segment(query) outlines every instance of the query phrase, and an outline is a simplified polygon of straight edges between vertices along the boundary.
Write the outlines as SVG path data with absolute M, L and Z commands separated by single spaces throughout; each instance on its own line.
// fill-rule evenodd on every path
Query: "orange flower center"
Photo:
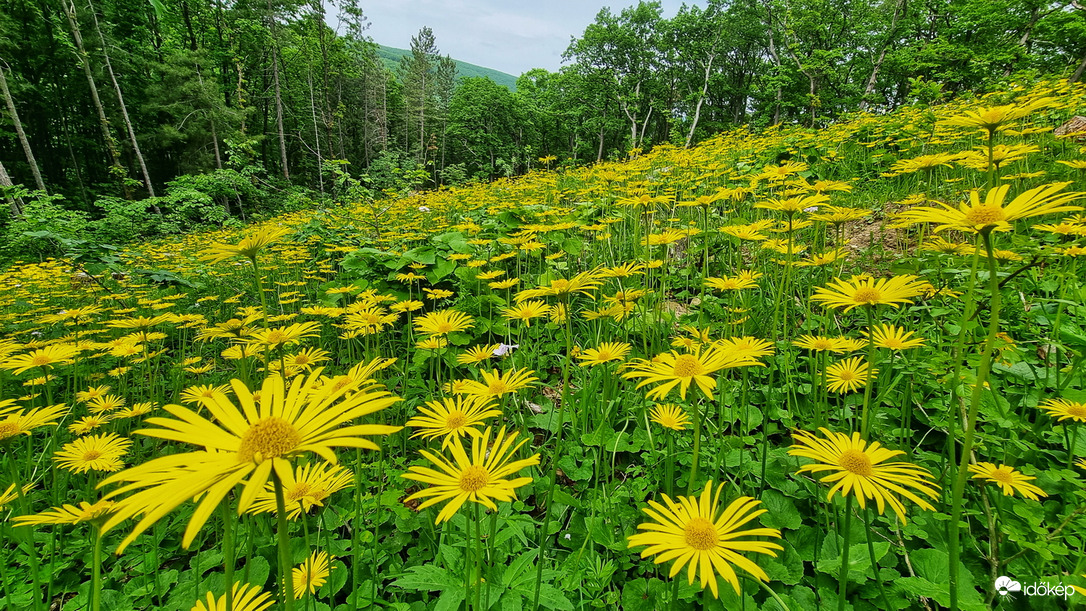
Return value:
M 839 372 L 837 377 L 842 381 L 847 382 L 857 380 L 859 376 L 854 371 L 845 369 Z
M 686 544 L 696 550 L 701 551 L 707 550 L 716 547 L 718 540 L 718 534 L 714 525 L 707 519 L 700 517 L 695 517 L 688 522 L 684 529 L 684 537 Z
M 851 473 L 863 477 L 869 477 L 873 474 L 873 470 L 871 460 L 864 452 L 854 449 L 849 449 L 842 452 L 838 460 L 838 465 L 842 468 Z
M 289 452 L 299 445 L 301 441 L 301 436 L 292 424 L 280 418 L 274 416 L 256 421 L 242 436 L 238 451 L 238 458 L 240 462 L 247 462 L 252 461 L 259 463 L 266 459 L 280 456 Z
M 34 356 L 31 361 L 33 366 L 42 366 L 49 365 L 53 360 L 47 355 L 43 354 L 39 354 Z
M 96 449 L 92 449 L 85 452 L 82 458 L 83 461 L 88 462 L 96 460 L 102 456 L 101 452 Z
M 285 333 L 279 330 L 272 330 L 266 335 L 265 339 L 265 343 L 270 344 L 279 344 L 284 343 L 288 339 Z
M 17 434 L 21 432 L 19 425 L 15 422 L 9 422 L 0 422 L 0 440 Z
M 551 282 L 551 291 L 555 294 L 560 294 L 566 292 L 570 290 L 570 281 L 565 279 L 558 279 Z
M 970 224 L 977 226 L 983 226 L 992 225 L 1006 220 L 1006 215 L 1001 206 L 981 205 L 970 208 L 965 215 Z
M 853 296 L 853 301 L 863 304 L 874 304 L 879 303 L 882 299 L 881 291 L 871 287 L 863 287 L 856 290 Z
M 683 354 L 676 358 L 672 373 L 676 377 L 693 377 L 703 375 L 705 370 L 701 362 L 695 356 Z
M 488 393 L 491 395 L 498 396 L 504 394 L 510 390 L 508 386 L 504 382 L 500 380 L 496 380 L 488 386 Z
M 1067 408 L 1066 413 L 1073 418 L 1086 420 L 1086 404 L 1072 403 Z
M 831 350 L 835 348 L 834 342 L 829 339 L 825 338 L 819 338 L 811 343 L 811 349 L 818 351 Z
M 285 494 L 287 502 L 298 502 L 302 500 L 307 496 L 309 496 L 312 490 L 311 486 L 305 482 L 297 482 L 296 485 L 289 489 Z
M 457 411 L 451 411 L 446 418 L 446 428 L 451 429 L 458 429 L 464 426 L 467 422 L 467 418 L 464 413 Z
M 485 487 L 489 483 L 490 475 L 486 469 L 477 465 L 472 465 L 464 469 L 460 476 L 459 485 L 460 489 L 466 492 L 474 493 Z
M 1012 469 L 1008 467 L 1002 467 L 993 470 L 989 475 L 991 479 L 1001 484 L 1008 485 L 1014 483 L 1014 479 Z

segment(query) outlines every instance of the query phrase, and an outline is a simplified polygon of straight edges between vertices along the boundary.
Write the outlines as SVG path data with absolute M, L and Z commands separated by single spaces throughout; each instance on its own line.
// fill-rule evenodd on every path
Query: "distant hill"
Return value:
M 498 84 L 506 87 L 512 91 L 516 90 L 516 77 L 512 75 L 492 69 L 479 66 L 454 59 L 457 69 L 458 77 L 486 77 Z M 378 45 L 377 53 L 386 66 L 393 70 L 398 67 L 401 57 L 410 55 L 410 51 L 382 45 Z

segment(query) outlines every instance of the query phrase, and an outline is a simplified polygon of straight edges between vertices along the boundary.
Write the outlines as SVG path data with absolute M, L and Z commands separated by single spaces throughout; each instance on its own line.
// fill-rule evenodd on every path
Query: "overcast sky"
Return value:
M 363 11 L 372 25 L 366 33 L 376 42 L 386 46 L 409 49 L 411 38 L 425 25 L 433 30 L 437 45 L 442 55 L 450 55 L 455 59 L 505 72 L 515 76 L 537 67 L 555 71 L 561 66 L 561 56 L 568 46 L 571 36 L 580 36 L 602 7 L 607 6 L 617 15 L 624 7 L 638 4 L 635 0 L 615 0 L 611 2 L 564 0 L 529 1 L 513 0 L 371 0 L 362 2 Z M 663 14 L 670 19 L 683 2 L 679 0 L 662 0 Z M 701 0 L 686 0 L 687 4 L 705 5 Z

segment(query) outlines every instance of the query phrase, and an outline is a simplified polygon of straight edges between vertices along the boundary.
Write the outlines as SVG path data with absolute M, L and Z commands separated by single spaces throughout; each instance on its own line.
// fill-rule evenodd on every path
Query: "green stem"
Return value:
M 94 542 L 92 562 L 91 611 L 100 611 L 101 597 L 101 562 L 102 534 L 96 526 L 94 528 Z
M 702 412 L 697 402 L 692 406 L 694 419 L 693 444 L 693 450 L 691 470 L 688 482 L 687 491 L 687 495 L 693 496 L 698 475 L 701 443 Z
M 990 302 L 990 314 L 989 327 L 966 418 L 962 450 L 957 475 L 953 486 L 949 540 L 950 562 L 949 570 L 950 594 L 950 611 L 958 611 L 958 587 L 960 556 L 960 523 L 965 485 L 969 477 L 968 470 L 980 401 L 990 371 L 995 338 L 999 328 L 999 318 L 1001 307 L 1001 298 L 990 230 L 981 232 L 988 259 Z
M 236 558 L 235 551 L 235 533 L 233 525 L 234 519 L 230 511 L 230 505 L 228 502 L 220 503 L 220 508 L 222 516 L 223 526 L 224 569 L 226 583 L 225 596 L 225 609 L 233 609 L 233 578 Z
M 863 516 L 867 542 L 867 546 L 875 581 L 882 599 L 884 609 L 892 609 L 885 591 L 883 581 L 880 576 L 875 552 L 873 544 L 873 532 L 871 526 L 871 507 L 869 504 L 864 510 Z
M 843 547 L 841 551 L 841 558 L 842 562 L 839 577 L 838 611 L 845 611 L 846 605 L 846 596 L 848 579 L 851 519 L 853 496 L 848 494 L 846 497 L 844 522 Z
M 288 611 L 294 611 L 294 594 L 293 581 L 291 577 L 291 562 L 288 526 L 283 487 L 279 477 L 276 473 L 273 478 L 277 512 L 277 530 L 279 561 L 280 569 L 283 581 L 283 610 Z
M 862 408 L 861 425 L 861 437 L 866 439 L 869 428 L 870 419 L 870 406 L 873 388 L 875 383 L 875 362 L 876 350 L 874 342 L 874 305 L 869 305 L 864 308 L 866 312 L 868 324 L 867 361 L 868 369 Z

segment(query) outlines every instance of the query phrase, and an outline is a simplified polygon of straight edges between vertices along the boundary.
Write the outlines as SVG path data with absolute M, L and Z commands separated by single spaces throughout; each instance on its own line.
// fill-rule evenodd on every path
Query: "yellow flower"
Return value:
M 780 530 L 770 528 L 738 529 L 768 511 L 759 507 L 761 502 L 750 497 L 739 497 L 721 512 L 719 508 L 720 494 L 724 485 L 718 486 L 714 495 L 710 480 L 699 497 L 679 495 L 678 504 L 663 494 L 664 504 L 649 500 L 649 508 L 642 509 L 653 521 L 640 524 L 637 529 L 645 531 L 628 537 L 629 547 L 648 546 L 641 553 L 641 557 L 655 556 L 655 564 L 675 559 L 668 576 L 673 578 L 683 567 L 688 565 L 688 583 L 692 585 L 696 574 L 703 589 L 708 585 L 714 596 L 719 597 L 717 579 L 718 575 L 731 584 L 736 593 L 740 593 L 738 577 L 731 565 L 737 566 L 760 581 L 769 581 L 766 572 L 739 552 L 759 553 L 776 557 L 775 550 L 784 550 L 779 544 L 751 539 L 751 537 L 767 537 L 780 538 Z
M 200 258 L 210 263 L 216 263 L 230 259 L 237 256 L 242 256 L 254 262 L 259 252 L 290 232 L 288 228 L 266 226 L 259 228 L 254 232 L 240 241 L 237 245 L 214 243 L 206 249 L 209 251 Z
M 892 350 L 900 350 L 922 346 L 925 341 L 923 338 L 912 338 L 913 332 L 893 325 L 886 324 L 874 327 L 871 332 L 871 337 L 875 345 L 880 348 L 886 348 Z
M 2 510 L 10 503 L 18 498 L 19 494 L 16 488 L 16 484 L 13 483 L 0 494 L 0 510 Z M 27 484 L 23 486 L 22 493 L 25 497 L 33 487 L 33 484 Z
M 31 410 L 22 410 L 9 413 L 0 420 L 0 442 L 20 434 L 30 435 L 33 429 L 49 425 L 57 425 L 56 418 L 68 412 L 68 408 L 62 404 Z
M 672 404 L 656 404 L 650 411 L 650 420 L 666 428 L 677 431 L 684 430 L 686 425 L 690 423 L 689 418 L 684 410 L 679 406 Z
M 17 375 L 37 367 L 46 368 L 54 366 L 75 363 L 75 357 L 83 351 L 79 347 L 67 344 L 53 344 L 28 353 L 11 357 L 2 363 L 0 367 L 11 370 Z
M 519 303 L 529 299 L 550 296 L 562 297 L 578 293 L 588 295 L 602 284 L 598 269 L 585 272 L 582 272 L 569 279 L 554 279 L 549 285 L 521 291 L 515 296 L 515 301 Z
M 1047 412 L 1049 416 L 1057 419 L 1057 423 L 1066 420 L 1071 420 L 1075 422 L 1086 422 L 1086 404 L 1080 402 L 1062 399 L 1046 399 L 1039 407 Z
M 845 313 L 858 306 L 873 306 L 881 304 L 887 304 L 897 308 L 899 303 L 911 303 L 911 298 L 923 293 L 924 284 L 918 281 L 916 276 L 904 275 L 876 280 L 870 277 L 854 277 L 847 281 L 836 279 L 826 287 L 818 287 L 810 300 L 823 303 L 829 308 L 844 308 Z
M 110 515 L 114 510 L 116 505 L 113 501 L 102 499 L 93 504 L 86 502 L 80 502 L 78 506 L 67 504 L 35 515 L 21 516 L 15 518 L 15 526 L 54 524 L 76 524 L 89 521 L 98 521 Z
M 299 599 L 303 597 L 307 591 L 312 595 L 325 583 L 330 573 L 329 555 L 324 551 L 312 553 L 302 564 L 292 570 L 294 598 Z
M 961 204 L 956 208 L 937 201 L 940 207 L 918 207 L 898 214 L 898 227 L 907 226 L 918 223 L 935 223 L 935 232 L 951 229 L 975 233 L 985 233 L 993 231 L 1010 231 L 1012 221 L 1054 213 L 1082 210 L 1081 206 L 1067 205 L 1072 201 L 1082 198 L 1086 193 L 1078 192 L 1059 192 L 1071 182 L 1061 182 L 1041 186 L 1025 191 L 1005 205 L 1003 204 L 1011 185 L 1002 185 L 989 190 L 982 203 L 979 190 L 970 191 L 970 204 Z
M 1048 496 L 1044 491 L 1028 481 L 1037 479 L 1035 477 L 1027 476 L 1011 467 L 1006 465 L 997 465 L 987 462 L 981 462 L 969 466 L 969 471 L 975 474 L 972 478 L 994 483 L 1000 486 L 1003 493 L 1008 496 L 1014 496 L 1015 491 L 1027 499 L 1038 500 L 1040 496 Z
M 476 364 L 484 362 L 495 356 L 493 352 L 499 348 L 499 344 L 489 344 L 485 345 L 475 346 L 470 348 L 461 354 L 457 355 L 457 364 Z
M 722 369 L 759 364 L 754 358 L 734 354 L 727 350 L 714 345 L 703 352 L 700 347 L 695 347 L 694 352 L 682 354 L 673 351 L 661 354 L 651 361 L 636 359 L 625 365 L 629 372 L 622 374 L 626 379 L 645 378 L 636 386 L 639 388 L 654 383 L 661 383 L 647 393 L 647 398 L 659 400 L 664 398 L 674 387 L 679 386 L 682 399 L 693 382 L 711 400 L 717 382 L 712 374 Z
M 467 314 L 454 310 L 439 310 L 419 317 L 414 322 L 417 332 L 433 335 L 446 335 L 453 332 L 459 332 L 473 327 L 473 318 Z
M 981 108 L 974 110 L 969 110 L 941 121 L 942 125 L 983 129 L 991 133 L 1010 122 L 1029 115 L 1039 109 L 1052 104 L 1056 98 L 1041 98 L 1022 104 L 1012 104 Z
M 831 391 L 839 393 L 852 392 L 865 387 L 869 378 L 869 369 L 868 364 L 862 357 L 853 357 L 828 366 L 826 371 L 827 377 L 827 388 Z
M 804 334 L 792 342 L 792 345 L 805 349 L 817 352 L 827 351 L 835 353 L 840 353 L 845 351 L 839 339 L 822 336 L 813 336 Z
M 513 369 L 501 374 L 497 369 L 490 372 L 480 371 L 483 381 L 463 380 L 457 394 L 467 394 L 482 397 L 499 397 L 526 387 L 537 380 L 532 369 Z
M 420 350 L 437 350 L 442 349 L 448 346 L 448 341 L 445 337 L 435 336 L 428 336 L 423 340 L 416 342 L 416 348 Z
M 230 391 L 230 387 L 226 385 L 212 386 L 214 385 L 195 385 L 186 388 L 181 392 L 179 398 L 181 402 L 191 405 L 203 406 L 209 403 L 213 404 L 221 399 L 225 399 Z
M 232 586 L 231 599 L 231 609 L 226 609 L 226 595 L 216 599 L 212 593 L 207 592 L 206 603 L 199 599 L 190 611 L 263 611 L 269 608 L 274 602 L 271 594 L 264 592 L 258 587 L 236 582 Z
M 284 501 L 288 519 L 295 520 L 304 512 L 308 513 L 314 507 L 323 507 L 325 500 L 332 494 L 353 484 L 353 472 L 341 466 L 321 461 L 297 466 L 293 472 L 288 471 L 282 482 Z M 277 512 L 277 503 L 273 485 L 268 484 L 248 510 L 251 514 Z
M 409 420 L 405 425 L 420 429 L 411 438 L 418 437 L 429 439 L 443 437 L 442 448 L 443 450 L 451 444 L 454 437 L 458 438 L 466 434 L 476 438 L 482 434 L 479 430 L 486 419 L 501 415 L 501 411 L 495 408 L 492 397 L 468 396 L 459 396 L 427 401 L 425 407 L 417 408 L 421 415 Z
M 932 475 L 926 469 L 904 462 L 884 462 L 903 453 L 882 448 L 878 442 L 866 443 L 857 431 L 850 436 L 820 428 L 825 440 L 805 431 L 795 433 L 796 444 L 790 446 L 789 455 L 813 459 L 816 463 L 801 466 L 798 473 L 810 473 L 832 472 L 819 480 L 825 483 L 834 483 L 826 499 L 831 500 L 839 491 L 844 497 L 853 494 L 863 509 L 867 498 L 875 500 L 880 516 L 884 511 L 885 505 L 889 505 L 904 524 L 905 520 L 904 506 L 896 495 L 901 495 L 927 510 L 932 510 L 933 506 L 913 492 L 911 488 L 934 499 L 938 498 L 938 486 L 931 481 Z
M 441 471 L 413 465 L 400 477 L 432 485 L 410 496 L 406 500 L 426 499 L 418 508 L 423 509 L 435 504 L 448 501 L 436 517 L 436 524 L 449 520 L 465 502 L 470 501 L 481 504 L 497 512 L 496 500 L 506 502 L 515 499 L 515 489 L 532 482 L 532 477 L 507 479 L 527 467 L 539 464 L 539 453 L 526 459 L 509 461 L 527 440 L 515 443 L 517 432 L 507 435 L 503 426 L 497 434 L 491 445 L 492 429 L 488 427 L 481 437 L 473 438 L 470 458 L 466 452 L 459 437 L 455 437 L 451 447 L 453 460 L 421 449 L 420 453 Z
M 586 349 L 576 357 L 582 360 L 580 366 L 597 365 L 616 360 L 622 360 L 631 351 L 631 345 L 623 342 L 603 342 L 596 348 Z
M 752 279 L 739 276 L 735 277 L 723 276 L 725 277 L 707 277 L 704 282 L 705 287 L 720 290 L 738 290 L 758 287 L 757 283 Z
M 502 308 L 502 315 L 506 318 L 512 320 L 519 320 L 523 322 L 526 327 L 530 327 L 530 319 L 541 317 L 548 315 L 549 307 L 543 300 L 535 300 L 519 303 L 512 308 Z
M 54 460 L 60 468 L 77 473 L 83 473 L 91 470 L 108 472 L 119 471 L 123 466 L 122 458 L 126 455 L 132 441 L 113 433 L 106 433 L 101 435 L 81 437 L 64 445 L 61 450 L 54 454 Z
M 366 380 L 343 383 L 320 383 L 322 370 L 318 368 L 306 378 L 299 376 L 287 387 L 279 375 L 264 379 L 259 402 L 241 380 L 230 381 L 241 410 L 225 396 L 203 405 L 217 424 L 178 404 L 164 407 L 174 418 L 149 418 L 146 423 L 159 428 L 141 429 L 138 434 L 200 446 L 205 450 L 162 456 L 108 477 L 101 485 L 124 484 L 109 497 L 132 492 L 118 504 L 118 511 L 103 527 L 103 533 L 129 518 L 142 514 L 142 519 L 118 547 L 118 553 L 155 522 L 181 504 L 199 496 L 199 502 L 181 541 L 186 549 L 213 510 L 238 483 L 246 482 L 238 502 L 238 514 L 245 512 L 275 472 L 279 482 L 290 476 L 291 460 L 312 452 L 331 463 L 337 463 L 332 447 L 378 448 L 367 436 L 392 434 L 403 427 L 348 423 L 383 409 L 400 400 Z
M 320 325 L 312 321 L 301 323 L 297 323 L 284 327 L 270 328 L 254 332 L 250 340 L 250 344 L 274 350 L 299 343 L 303 338 L 316 337 L 320 335 Z

